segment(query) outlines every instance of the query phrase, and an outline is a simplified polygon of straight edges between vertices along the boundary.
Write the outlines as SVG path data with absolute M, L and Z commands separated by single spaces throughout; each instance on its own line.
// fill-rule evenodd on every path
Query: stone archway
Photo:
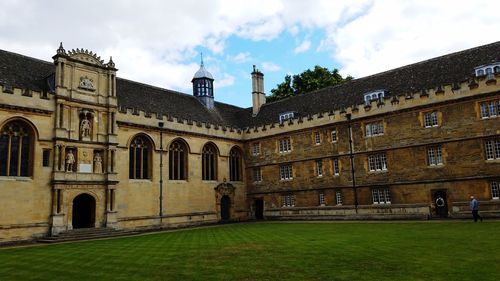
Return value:
M 86 193 L 82 193 L 74 198 L 73 202 L 72 217 L 72 229 L 83 228 L 91 228 L 95 227 L 96 202 L 94 197 Z
M 231 184 L 226 182 L 224 178 L 224 182 L 218 185 L 214 188 L 216 192 L 216 200 L 218 216 L 221 222 L 226 222 L 231 220 L 232 216 L 234 197 L 234 193 L 235 187 Z

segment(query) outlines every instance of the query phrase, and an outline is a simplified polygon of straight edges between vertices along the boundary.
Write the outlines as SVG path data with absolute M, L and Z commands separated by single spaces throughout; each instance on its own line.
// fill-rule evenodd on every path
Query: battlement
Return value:
M 7 84 L 0 83 L 0 105 L 4 106 L 24 108 L 39 112 L 44 111 L 54 111 L 55 107 L 54 102 L 54 94 L 44 91 L 36 91 L 28 89 L 23 88 L 13 87 Z
M 118 109 L 117 122 L 126 123 L 132 126 L 139 126 L 137 127 L 146 126 L 152 128 L 158 128 L 158 122 L 164 122 L 164 130 L 180 131 L 188 133 L 208 135 L 214 137 L 228 138 L 238 140 L 242 140 L 243 131 L 239 128 L 217 124 L 213 124 L 194 120 L 190 120 L 166 114 L 162 114 L 154 112 L 148 112 L 134 108 L 125 108 L 120 106 Z
M 357 104 L 344 108 L 314 114 L 306 116 L 301 116 L 285 121 L 281 123 L 277 122 L 260 126 L 248 127 L 243 129 L 242 140 L 248 140 L 276 135 L 284 133 L 338 123 L 342 122 L 346 122 L 346 114 L 351 114 L 352 120 L 368 118 L 387 113 L 410 109 L 412 108 L 430 106 L 447 101 L 451 101 L 473 96 L 496 92 L 500 91 L 500 84 L 496 81 L 500 79 L 500 74 L 496 73 L 494 78 L 487 79 L 485 76 L 476 78 L 472 77 L 467 81 L 463 81 L 445 85 L 439 85 L 435 88 L 425 89 L 408 93 L 402 93 L 386 97 L 381 100 L 372 100 L 370 104 Z

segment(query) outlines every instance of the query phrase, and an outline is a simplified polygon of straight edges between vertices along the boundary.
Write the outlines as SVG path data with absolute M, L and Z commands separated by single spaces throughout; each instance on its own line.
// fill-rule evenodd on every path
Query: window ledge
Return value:
M 0 181 L 20 181 L 31 182 L 33 179 L 31 177 L 27 177 L 9 176 L 0 176 Z
M 485 162 L 488 163 L 500 163 L 500 159 L 486 159 Z
M 186 180 L 168 180 L 169 183 L 180 184 L 184 183 L 188 183 L 188 181 Z
M 286 182 L 291 181 L 294 179 L 292 178 L 288 179 L 280 179 L 280 182 Z
M 444 168 L 446 166 L 443 164 L 437 164 L 435 165 L 428 165 L 427 168 L 434 169 Z
M 387 168 L 386 170 L 382 170 L 370 171 L 367 173 L 372 174 L 386 173 L 388 172 Z
M 143 182 L 152 183 L 152 180 L 150 179 L 129 179 L 129 182 Z

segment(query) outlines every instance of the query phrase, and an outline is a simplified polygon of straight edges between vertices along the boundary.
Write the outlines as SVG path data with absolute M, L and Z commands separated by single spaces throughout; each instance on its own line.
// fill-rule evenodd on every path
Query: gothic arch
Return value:
M 28 119 L 17 117 L 6 119 L 0 126 L 0 176 L 14 176 L 29 177 L 33 176 L 34 154 L 36 142 L 38 138 L 38 133 L 35 126 Z

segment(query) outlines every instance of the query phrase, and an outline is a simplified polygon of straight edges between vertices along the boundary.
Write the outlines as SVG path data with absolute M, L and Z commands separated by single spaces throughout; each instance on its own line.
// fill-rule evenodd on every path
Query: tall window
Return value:
M 343 197 L 342 196 L 342 192 L 340 191 L 336 191 L 336 205 L 342 205 L 342 201 Z
M 486 160 L 491 160 L 500 159 L 500 139 L 490 139 L 485 141 L 485 152 Z
M 337 142 L 337 138 L 338 138 L 337 134 L 337 130 L 335 127 L 333 130 L 332 128 L 331 135 L 331 142 Z
M 492 100 L 490 101 L 482 102 L 480 105 L 480 109 L 481 117 L 482 119 L 493 118 L 500 116 L 500 100 Z
M 429 127 L 434 127 L 438 126 L 438 112 L 436 111 L 431 111 L 433 112 L 428 112 L 424 113 L 424 127 L 428 128 Z
M 260 154 L 260 143 L 253 143 L 252 148 L 252 154 L 255 156 Z
M 387 170 L 387 162 L 385 153 L 380 153 L 382 154 L 377 154 L 369 155 L 368 158 L 368 165 L 369 171 L 383 171 Z
M 500 197 L 500 183 L 498 182 L 491 182 L 491 191 L 492 199 L 499 199 Z
M 333 173 L 336 177 L 337 176 L 341 173 L 340 172 L 339 159 L 337 158 L 333 158 Z
M 230 181 L 241 181 L 241 154 L 239 150 L 235 147 L 231 149 L 229 157 L 229 163 Z
M 33 134 L 31 128 L 25 123 L 21 121 L 11 121 L 1 128 L 0 135 L 0 176 L 22 176 L 26 177 L 31 175 L 31 173 L 32 151 Z
M 319 192 L 319 205 L 321 206 L 325 206 L 326 204 L 325 193 L 323 192 Z
M 295 195 L 291 194 L 285 194 L 287 195 L 282 195 L 282 207 L 294 207 L 295 205 Z
M 290 164 L 286 164 L 284 165 L 280 165 L 280 179 L 283 180 L 289 180 L 293 179 L 293 174 L 292 165 Z
M 373 204 L 389 204 L 391 203 L 390 192 L 388 188 L 375 188 L 377 189 L 372 189 L 372 196 Z
M 169 180 L 187 180 L 187 161 L 188 151 L 187 147 L 184 142 L 180 140 L 176 140 L 170 145 L 169 150 Z
M 291 141 L 289 137 L 278 140 L 280 141 L 279 142 L 279 151 L 280 153 L 289 152 L 292 150 L 291 143 Z
M 318 177 L 322 177 L 323 175 L 323 167 L 322 162 L 323 164 L 322 160 L 317 160 L 316 163 L 316 173 Z
M 365 136 L 368 137 L 374 136 L 383 135 L 384 131 L 384 126 L 382 121 L 376 121 L 378 122 L 373 122 L 365 124 Z
M 432 146 L 427 148 L 428 164 L 430 166 L 442 165 L 443 164 L 442 155 L 442 150 L 440 145 L 438 146 Z
M 149 165 L 150 161 L 151 146 L 150 142 L 146 137 L 142 136 L 136 136 L 132 141 L 130 146 L 129 153 L 129 179 L 149 179 L 150 177 Z
M 314 132 L 314 141 L 316 145 L 322 144 L 321 143 L 321 135 L 319 131 L 315 131 L 317 132 Z
M 253 169 L 253 181 L 256 182 L 261 182 L 262 180 L 262 175 L 261 168 L 259 167 Z
M 205 180 L 216 180 L 217 178 L 217 150 L 214 145 L 209 143 L 204 146 L 202 152 L 202 179 Z

